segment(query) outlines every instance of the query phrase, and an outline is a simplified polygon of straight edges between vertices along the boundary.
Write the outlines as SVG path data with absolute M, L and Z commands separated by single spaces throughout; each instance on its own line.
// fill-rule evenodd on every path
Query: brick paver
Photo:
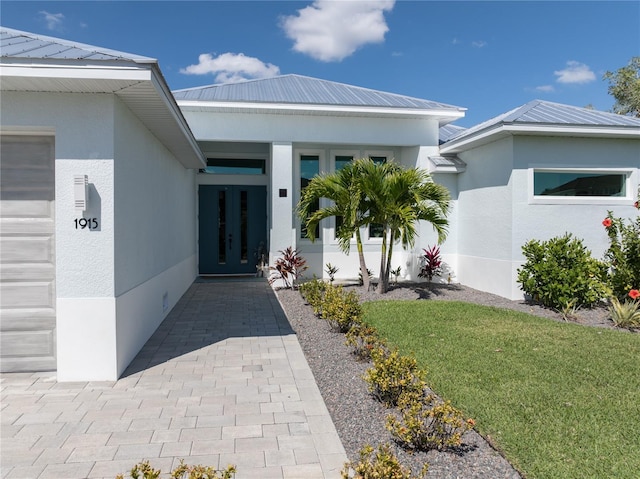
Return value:
M 54 373 L 5 373 L 1 379 L 0 471 L 2 479 L 87 478 L 114 478 L 117 473 L 125 473 L 137 462 L 148 459 L 153 466 L 167 472 L 183 459 L 190 464 L 202 464 L 223 468 L 231 462 L 238 466 L 237 479 L 286 479 L 338 478 L 346 455 L 299 344 L 273 292 L 266 281 L 253 279 L 199 280 L 192 285 L 117 382 L 89 382 L 57 383 Z

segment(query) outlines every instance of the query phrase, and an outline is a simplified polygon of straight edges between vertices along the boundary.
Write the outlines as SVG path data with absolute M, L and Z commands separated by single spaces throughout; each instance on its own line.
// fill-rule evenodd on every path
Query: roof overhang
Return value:
M 205 164 L 205 160 L 191 131 L 156 64 L 136 62 L 108 62 L 82 63 L 78 62 L 38 63 L 3 58 L 0 62 L 0 86 L 2 91 L 71 93 L 104 93 L 117 95 L 158 139 L 187 168 L 202 168 Z
M 176 100 L 182 111 L 199 112 L 226 113 L 253 113 L 291 115 L 324 116 L 381 118 L 398 119 L 435 119 L 442 125 L 464 117 L 464 110 L 442 109 L 425 109 L 409 108 L 375 107 L 340 105 L 306 104 L 278 103 L 202 101 L 186 100 Z
M 449 141 L 440 146 L 440 153 L 445 154 L 452 154 L 461 152 L 511 136 L 519 135 L 538 136 L 555 136 L 601 138 L 617 138 L 640 139 L 640 127 L 628 126 L 572 125 L 528 123 L 502 123 L 468 134 L 464 134 L 458 138 Z
M 433 173 L 450 173 L 457 174 L 466 171 L 466 163 L 454 155 L 452 156 L 429 156 L 430 167 L 429 170 Z

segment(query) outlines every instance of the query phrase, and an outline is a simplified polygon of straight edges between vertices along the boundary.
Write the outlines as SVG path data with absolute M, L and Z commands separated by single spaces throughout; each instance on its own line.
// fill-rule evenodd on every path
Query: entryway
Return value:
M 263 254 L 268 256 L 267 237 L 267 203 L 266 186 L 222 185 L 199 185 L 199 274 L 247 274 L 256 273 L 256 267 Z

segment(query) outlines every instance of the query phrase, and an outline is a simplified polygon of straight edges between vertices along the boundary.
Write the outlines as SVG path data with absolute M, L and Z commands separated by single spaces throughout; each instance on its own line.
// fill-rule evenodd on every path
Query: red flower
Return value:
M 636 289 L 633 289 L 629 291 L 628 295 L 634 300 L 640 298 L 640 291 Z
M 637 200 L 634 204 L 634 206 L 636 209 L 640 209 L 640 202 L 638 201 Z
M 612 224 L 612 220 L 609 218 L 605 218 L 602 223 L 605 227 L 605 228 L 609 228 Z

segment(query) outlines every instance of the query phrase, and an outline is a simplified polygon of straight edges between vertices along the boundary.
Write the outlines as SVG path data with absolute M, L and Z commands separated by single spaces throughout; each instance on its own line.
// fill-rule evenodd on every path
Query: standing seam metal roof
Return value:
M 446 139 L 447 142 L 466 137 L 495 126 L 507 124 L 526 124 L 580 126 L 627 127 L 640 127 L 640 119 L 622 115 L 539 100 L 535 100 L 456 134 Z
M 263 79 L 179 90 L 172 92 L 177 101 L 241 102 L 326 105 L 379 107 L 396 108 L 429 109 L 464 111 L 465 109 L 457 106 L 359 87 L 330 81 L 292 74 Z
M 88 45 L 21 31 L 0 26 L 0 57 L 5 58 L 45 59 L 68 60 L 122 60 L 140 63 L 157 63 L 157 59 Z

